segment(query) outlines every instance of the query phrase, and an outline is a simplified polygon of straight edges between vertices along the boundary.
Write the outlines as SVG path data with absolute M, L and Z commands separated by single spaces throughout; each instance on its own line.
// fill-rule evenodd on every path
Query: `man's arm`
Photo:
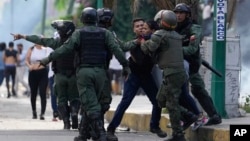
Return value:
M 69 39 L 62 44 L 63 45 L 58 48 L 48 56 L 49 61 L 52 61 L 62 57 L 69 53 L 73 52 L 80 44 L 80 32 L 75 31 Z
M 193 25 L 191 28 L 191 35 L 189 41 L 190 39 L 190 42 L 188 46 L 183 46 L 183 51 L 184 55 L 192 55 L 196 53 L 199 49 L 199 45 L 201 41 L 201 27 L 198 25 Z
M 138 43 L 137 39 L 129 41 L 125 42 L 122 42 L 120 48 L 121 46 L 121 49 L 125 52 L 126 52 L 136 47 Z
M 119 62 L 122 66 L 127 66 L 128 64 L 128 62 L 125 57 L 124 53 L 121 49 L 119 45 L 114 39 L 114 37 L 110 31 L 106 31 L 105 36 L 105 42 L 108 48 L 115 56 Z
M 162 39 L 162 35 L 161 35 L 162 33 L 158 31 L 156 31 L 153 35 L 152 33 L 151 39 L 148 40 L 141 44 L 141 49 L 145 54 L 149 54 L 151 52 L 155 52 L 158 48 L 160 44 Z
M 59 39 L 49 38 L 44 38 L 37 35 L 29 35 L 15 34 L 11 34 L 14 38 L 14 40 L 24 39 L 33 43 L 45 46 L 46 47 L 48 46 L 54 49 L 55 49 L 61 46 L 62 43 L 61 43 Z
M 55 49 L 61 46 L 62 44 L 60 41 L 60 39 L 49 38 L 45 38 L 35 35 L 28 35 L 30 36 L 25 36 L 25 39 L 28 41 L 32 42 L 36 44 L 42 45 L 46 47 L 51 47 L 49 48 Z

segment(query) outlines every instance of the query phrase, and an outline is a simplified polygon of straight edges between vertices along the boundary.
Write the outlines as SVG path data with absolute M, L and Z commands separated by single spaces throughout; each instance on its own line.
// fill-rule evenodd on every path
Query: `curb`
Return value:
M 191 129 L 187 129 L 185 132 L 185 134 L 187 141 L 229 141 L 229 136 L 230 138 L 229 131 L 230 130 L 224 129 L 215 128 L 211 126 L 209 127 L 202 127 L 200 128 L 196 131 L 192 131 Z M 125 113 L 122 120 L 120 125 L 123 126 L 125 126 L 133 129 L 137 131 L 148 131 L 149 133 L 149 126 L 151 115 L 152 114 L 144 113 L 139 113 L 141 114 L 135 113 Z M 168 133 L 168 135 L 171 135 L 171 129 L 166 127 L 166 126 L 169 122 L 169 119 L 168 114 L 162 114 L 161 120 L 160 123 L 160 128 Z M 111 110 L 107 112 L 106 111 L 105 117 L 108 122 L 109 122 L 112 120 L 114 113 L 115 112 Z

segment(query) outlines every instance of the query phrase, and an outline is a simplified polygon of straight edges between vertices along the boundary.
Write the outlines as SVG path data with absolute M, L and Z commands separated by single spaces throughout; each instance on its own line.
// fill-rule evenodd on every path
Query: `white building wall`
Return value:
M 241 115 L 239 111 L 239 106 L 240 86 L 240 79 L 241 63 L 240 42 L 240 38 L 238 37 L 227 37 L 226 50 L 226 72 L 225 77 L 226 75 L 225 82 L 225 107 L 227 114 L 229 118 L 242 116 Z M 205 37 L 202 43 L 201 52 L 203 59 L 207 61 L 212 67 L 212 62 L 213 42 L 211 37 Z M 200 70 L 201 75 L 204 79 L 206 87 L 206 88 L 210 94 L 211 92 L 211 80 L 212 82 L 211 74 L 212 72 L 202 66 Z

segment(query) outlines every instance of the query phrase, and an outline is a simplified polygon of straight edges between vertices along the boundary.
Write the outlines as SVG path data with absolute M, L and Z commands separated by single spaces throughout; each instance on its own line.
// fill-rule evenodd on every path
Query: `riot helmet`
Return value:
M 189 6 L 187 4 L 183 3 L 180 3 L 176 5 L 173 11 L 176 12 L 184 12 L 190 14 L 191 14 L 191 10 Z
M 172 30 L 175 29 L 175 28 L 177 24 L 177 19 L 175 13 L 169 10 L 162 10 L 160 11 L 155 15 L 154 20 L 159 22 L 160 23 L 159 25 L 160 27 L 168 30 Z
M 108 8 L 99 8 L 101 9 L 97 9 L 98 23 L 99 26 L 106 28 L 110 27 L 112 25 L 111 21 L 113 17 L 113 12 Z
M 87 7 L 83 9 L 81 15 L 81 22 L 84 24 L 95 24 L 97 21 L 97 13 L 96 9 L 95 9 L 91 7 Z
M 71 34 L 72 36 L 72 34 L 75 30 L 75 26 L 73 22 L 69 20 L 56 20 L 52 22 L 51 25 L 54 29 L 55 28 L 60 36 L 60 38 L 68 38 Z
M 160 27 L 161 15 L 161 13 L 165 10 L 161 10 L 158 12 L 157 13 L 154 18 L 154 21 L 156 21 Z

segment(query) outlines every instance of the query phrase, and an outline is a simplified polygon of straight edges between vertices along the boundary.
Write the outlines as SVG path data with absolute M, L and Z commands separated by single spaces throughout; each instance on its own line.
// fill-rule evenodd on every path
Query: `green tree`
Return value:
M 117 7 L 115 11 L 113 23 L 112 28 L 116 33 L 119 38 L 126 41 L 132 38 L 133 34 L 132 31 L 132 27 L 131 23 L 132 19 L 132 14 L 130 10 L 130 2 L 125 0 L 117 0 Z

